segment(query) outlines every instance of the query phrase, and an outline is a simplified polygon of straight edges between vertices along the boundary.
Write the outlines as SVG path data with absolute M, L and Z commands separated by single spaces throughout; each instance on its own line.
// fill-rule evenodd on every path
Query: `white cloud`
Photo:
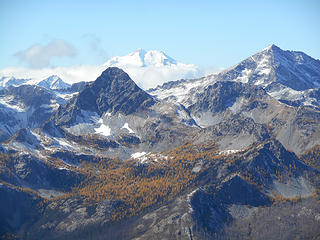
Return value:
M 82 81 L 94 81 L 107 67 L 102 65 L 98 66 L 90 65 L 79 65 L 79 66 L 33 69 L 22 67 L 9 67 L 0 69 L 0 78 L 4 76 L 29 79 L 30 78 L 37 82 L 42 80 L 52 75 L 57 75 L 62 78 L 66 82 L 70 84 Z M 219 72 L 214 69 L 211 69 L 203 71 L 195 69 L 183 69 L 157 68 L 153 67 L 141 68 L 129 68 L 122 67 L 129 75 L 141 88 L 146 89 L 152 88 L 162 84 L 165 82 L 172 80 L 195 78 L 214 73 Z
M 41 68 L 48 67 L 50 64 L 53 57 L 72 57 L 76 55 L 76 49 L 69 43 L 63 40 L 59 39 L 55 40 L 53 40 L 46 45 L 36 44 L 25 50 L 19 51 L 13 55 L 20 59 L 20 61 L 27 63 L 30 67 L 35 68 Z
M 36 82 L 44 79 L 52 75 L 57 75 L 64 81 L 70 84 L 82 81 L 94 81 L 108 66 L 81 65 L 79 66 L 63 67 L 47 68 L 35 69 L 23 67 L 9 67 L 0 69 L 0 78 L 4 76 L 29 79 L 30 78 Z M 196 69 L 182 68 L 158 67 L 146 67 L 142 68 L 132 67 L 120 67 L 129 74 L 130 78 L 134 80 L 141 88 L 146 89 L 152 88 L 171 80 L 176 80 L 184 78 L 194 78 L 202 76 L 200 71 Z
M 122 66 L 123 70 L 127 72 L 132 79 L 141 87 L 144 89 L 152 88 L 162 84 L 168 81 L 183 79 L 196 78 L 201 76 L 201 71 L 194 65 L 188 64 L 179 64 L 176 66 L 163 66 L 159 67 L 155 66 L 140 67 L 130 66 Z
M 168 81 L 183 79 L 197 78 L 217 71 L 213 68 L 209 69 L 201 70 L 194 64 L 185 64 L 171 59 L 173 63 L 163 64 L 166 59 L 162 59 L 164 56 L 160 55 L 162 60 L 153 64 L 147 64 L 147 59 L 141 59 L 138 51 L 125 56 L 121 57 L 116 57 L 109 59 L 104 65 L 85 65 L 66 67 L 46 67 L 35 69 L 37 68 L 17 67 L 8 67 L 0 70 L 0 77 L 5 76 L 9 77 L 13 76 L 17 78 L 30 78 L 35 82 L 40 81 L 52 75 L 57 75 L 63 79 L 66 82 L 70 84 L 82 81 L 93 81 L 109 66 L 115 66 L 123 69 L 141 88 L 145 89 L 153 88 Z

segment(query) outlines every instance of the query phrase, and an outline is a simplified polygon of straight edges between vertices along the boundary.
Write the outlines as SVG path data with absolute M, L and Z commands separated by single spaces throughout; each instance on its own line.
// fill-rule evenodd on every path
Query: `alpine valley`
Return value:
M 173 66 L 182 66 L 186 69 L 194 69 L 194 65 L 183 65 L 161 52 L 140 50 L 126 57 L 116 57 L 106 62 L 104 70 L 96 80 L 68 84 L 55 75 L 37 82 L 12 76 L 0 78 L 0 239 L 7 239 L 179 239 L 217 239 L 221 240 L 246 239 L 320 239 L 320 61 L 300 52 L 283 50 L 273 44 L 235 65 L 221 72 L 195 79 L 184 79 L 168 82 L 146 91 L 139 87 L 124 70 L 145 67 L 149 64 L 160 67 Z M 122 63 L 129 60 L 130 66 Z

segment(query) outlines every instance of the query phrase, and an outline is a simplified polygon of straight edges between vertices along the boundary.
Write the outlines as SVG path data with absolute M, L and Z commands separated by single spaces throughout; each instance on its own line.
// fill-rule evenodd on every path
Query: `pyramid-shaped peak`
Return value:
M 70 85 L 64 82 L 59 76 L 55 75 L 52 75 L 39 82 L 37 85 L 48 89 L 58 90 L 61 89 L 66 89 L 71 86 Z
M 105 74 L 109 75 L 113 75 L 126 74 L 125 71 L 124 72 L 121 68 L 115 67 L 109 67 L 101 73 L 103 74 L 101 75 L 107 75 Z
M 57 75 L 52 75 L 47 78 L 48 79 L 62 79 Z
M 86 111 L 94 112 L 101 116 L 103 113 L 108 112 L 113 114 L 117 112 L 120 112 L 126 115 L 130 114 L 134 112 L 148 107 L 155 103 L 153 98 L 143 90 L 139 88 L 126 72 L 119 68 L 115 67 L 109 67 L 92 83 L 88 85 L 80 92 L 76 98 L 67 104 L 66 109 L 71 108 L 69 107 L 80 109 Z M 76 113 L 72 113 L 66 120 L 69 121 L 75 121 L 77 117 L 73 118 L 71 115 Z M 62 108 L 60 113 L 58 114 L 65 115 L 66 110 Z
M 274 44 L 271 44 L 269 45 L 264 49 L 260 52 L 267 51 L 273 51 L 282 50 L 282 49 L 278 47 L 278 46 Z
M 46 78 L 43 80 L 42 81 L 42 82 L 53 83 L 53 82 L 62 81 L 62 79 L 57 75 L 50 75 L 50 76 Z
M 134 81 L 130 78 L 128 74 L 120 68 L 116 67 L 108 67 L 108 68 L 101 73 L 101 74 L 92 84 L 98 87 L 99 88 L 108 88 L 112 85 L 116 85 L 118 87 L 126 87 L 130 85 L 135 85 Z
M 281 90 L 285 88 L 290 88 L 296 91 L 305 91 L 303 90 L 318 88 L 320 85 L 320 61 L 309 56 L 302 52 L 283 50 L 274 44 L 272 44 L 251 56 L 233 67 L 224 72 L 223 79 L 258 85 L 264 88 L 268 89 L 269 93 L 275 96 L 282 95 Z
M 95 82 L 95 83 L 104 82 L 110 82 L 122 80 L 123 81 L 129 82 L 133 82 L 133 81 L 126 72 L 121 69 L 122 68 L 114 67 L 108 67 L 107 69 L 103 71 L 101 75 L 99 76 Z

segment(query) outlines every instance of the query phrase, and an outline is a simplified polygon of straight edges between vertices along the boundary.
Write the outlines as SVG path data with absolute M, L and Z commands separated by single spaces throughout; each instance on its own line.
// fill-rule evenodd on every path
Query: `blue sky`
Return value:
M 84 64 L 101 64 L 111 57 L 117 55 L 125 55 L 138 48 L 162 50 L 172 57 L 184 63 L 192 63 L 202 67 L 213 68 L 228 67 L 236 63 L 273 43 L 284 49 L 298 50 L 303 51 L 315 58 L 320 58 L 320 1 L 304 0 L 276 1 L 206 1 L 202 0 L 194 1 L 119 1 L 100 1 L 96 0 L 84 1 L 79 0 L 75 1 L 36 1 L 0 0 L 0 68 L 11 66 L 23 66 L 37 68 L 48 66 L 68 66 Z M 41 62 L 31 62 L 24 52 L 31 49 L 36 51 L 37 48 L 50 52 L 45 56 L 41 56 Z M 58 53 L 54 48 L 59 48 Z

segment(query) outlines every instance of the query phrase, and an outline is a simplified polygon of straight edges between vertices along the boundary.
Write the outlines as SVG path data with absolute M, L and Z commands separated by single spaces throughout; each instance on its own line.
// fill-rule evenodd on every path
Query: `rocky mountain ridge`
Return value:
M 301 52 L 291 51 L 285 51 L 272 44 L 263 50 L 242 61 L 238 64 L 219 73 L 198 79 L 194 79 L 180 82 L 172 82 L 171 87 L 166 83 L 162 86 L 148 90 L 150 94 L 156 96 L 161 99 L 171 99 L 188 106 L 194 102 L 197 98 L 197 94 L 209 85 L 217 81 L 233 81 L 252 84 L 260 86 L 266 90 L 268 94 L 277 99 L 291 105 L 295 104 L 301 106 L 310 106 L 319 108 L 319 98 L 311 92 L 318 91 L 320 82 L 319 70 L 320 66 L 320 61 L 313 58 Z M 181 91 L 184 93 L 181 97 L 177 97 Z M 314 96 L 309 98 L 310 94 Z
M 317 160 L 320 135 L 320 113 L 316 103 L 307 96 L 317 99 L 319 69 L 318 62 L 302 53 L 284 51 L 272 45 L 235 66 L 220 73 L 198 79 L 171 82 L 147 92 L 143 90 L 121 69 L 115 67 L 107 68 L 94 82 L 75 85 L 58 91 L 37 86 L 25 85 L 0 89 L 0 114 L 6 118 L 1 118 L 0 125 L 4 137 L 0 146 L 0 180 L 1 206 L 8 206 L 9 199 L 15 199 L 9 208 L 0 208 L 1 219 L 0 237 L 6 239 L 103 239 L 107 238 L 126 239 L 235 239 L 239 236 L 244 239 L 267 239 L 271 237 L 286 239 L 294 235 L 303 238 L 317 237 L 319 220 L 320 178 Z M 288 230 L 286 235 L 280 237 L 276 225 L 269 226 L 269 232 L 262 231 L 256 223 L 265 224 L 263 218 L 274 223 L 280 219 L 285 219 L 279 223 Z M 304 99 L 290 95 L 275 97 L 275 93 L 280 93 L 284 90 L 308 93 Z M 294 221 L 298 229 L 289 228 Z M 309 227 L 304 227 L 303 221 L 308 222 Z M 23 214 L 28 208 L 30 214 Z M 248 221 L 251 227 L 244 227 Z

